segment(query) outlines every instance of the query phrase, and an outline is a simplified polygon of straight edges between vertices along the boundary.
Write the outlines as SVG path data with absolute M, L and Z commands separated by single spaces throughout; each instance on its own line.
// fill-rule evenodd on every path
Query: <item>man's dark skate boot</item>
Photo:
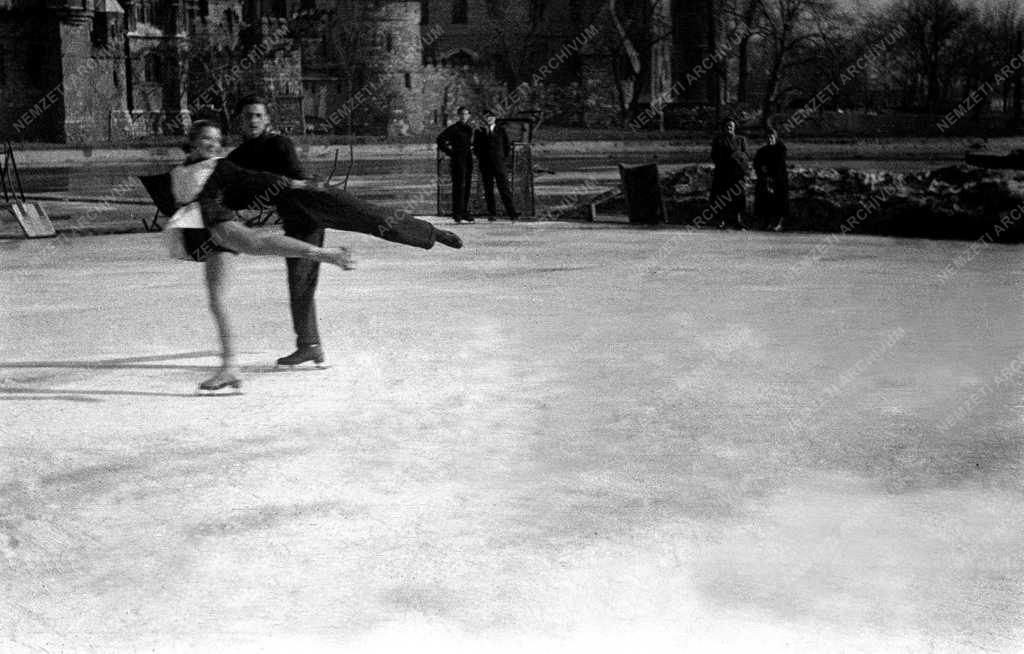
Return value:
M 316 345 L 300 346 L 297 350 L 289 355 L 282 357 L 277 360 L 277 365 L 281 367 L 294 367 L 306 362 L 313 362 L 317 368 L 326 368 L 325 357 L 321 345 Z

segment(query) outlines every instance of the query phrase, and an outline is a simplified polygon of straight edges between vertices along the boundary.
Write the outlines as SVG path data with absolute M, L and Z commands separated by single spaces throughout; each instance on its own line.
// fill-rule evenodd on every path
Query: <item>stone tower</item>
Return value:
M 47 0 L 45 7 L 29 2 L 11 2 L 0 8 L 0 49 L 0 86 L 4 100 L 0 105 L 0 135 L 17 140 L 37 140 L 76 143 L 90 141 L 123 140 L 127 135 L 128 116 L 125 92 L 123 37 L 123 10 L 116 0 Z

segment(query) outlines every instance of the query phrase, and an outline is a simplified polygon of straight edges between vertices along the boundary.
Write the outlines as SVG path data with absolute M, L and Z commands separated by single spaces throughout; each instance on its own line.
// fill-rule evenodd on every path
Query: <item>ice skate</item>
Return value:
M 221 370 L 216 374 L 200 383 L 197 392 L 201 395 L 217 394 L 224 389 L 228 389 L 228 393 L 219 393 L 220 394 L 241 394 L 242 381 L 235 372 L 231 371 Z
M 301 364 L 312 361 L 317 369 L 325 369 L 329 366 L 326 364 L 323 350 L 320 345 L 309 345 L 307 346 L 301 346 L 294 352 L 284 357 L 277 359 L 277 365 L 279 369 L 292 369 Z

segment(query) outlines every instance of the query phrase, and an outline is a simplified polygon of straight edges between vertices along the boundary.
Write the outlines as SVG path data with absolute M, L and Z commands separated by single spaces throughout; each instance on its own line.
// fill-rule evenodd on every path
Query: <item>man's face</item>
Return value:
M 460 122 L 465 123 L 469 121 L 471 113 L 467 110 L 459 111 L 458 117 Z
M 728 134 L 733 135 L 735 134 L 736 126 L 735 122 L 731 121 L 727 121 L 725 124 L 725 132 Z
M 245 138 L 255 138 L 261 136 L 265 131 L 270 123 L 265 104 L 253 104 L 245 105 L 242 110 L 242 133 Z
M 491 114 L 485 114 L 483 117 L 486 125 L 491 128 L 495 124 L 496 120 L 495 116 Z

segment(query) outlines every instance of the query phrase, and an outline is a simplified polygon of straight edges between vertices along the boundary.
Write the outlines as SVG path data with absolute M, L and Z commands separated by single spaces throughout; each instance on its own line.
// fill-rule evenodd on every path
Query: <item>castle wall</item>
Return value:
M 64 92 L 64 138 L 67 143 L 79 143 L 101 140 L 122 141 L 127 138 L 128 121 L 124 70 L 123 36 L 120 26 L 121 15 L 115 14 L 110 20 L 115 22 L 113 38 L 105 42 L 99 40 L 99 33 L 94 33 L 94 20 L 60 22 L 62 77 Z M 102 14 L 98 20 L 107 22 Z

